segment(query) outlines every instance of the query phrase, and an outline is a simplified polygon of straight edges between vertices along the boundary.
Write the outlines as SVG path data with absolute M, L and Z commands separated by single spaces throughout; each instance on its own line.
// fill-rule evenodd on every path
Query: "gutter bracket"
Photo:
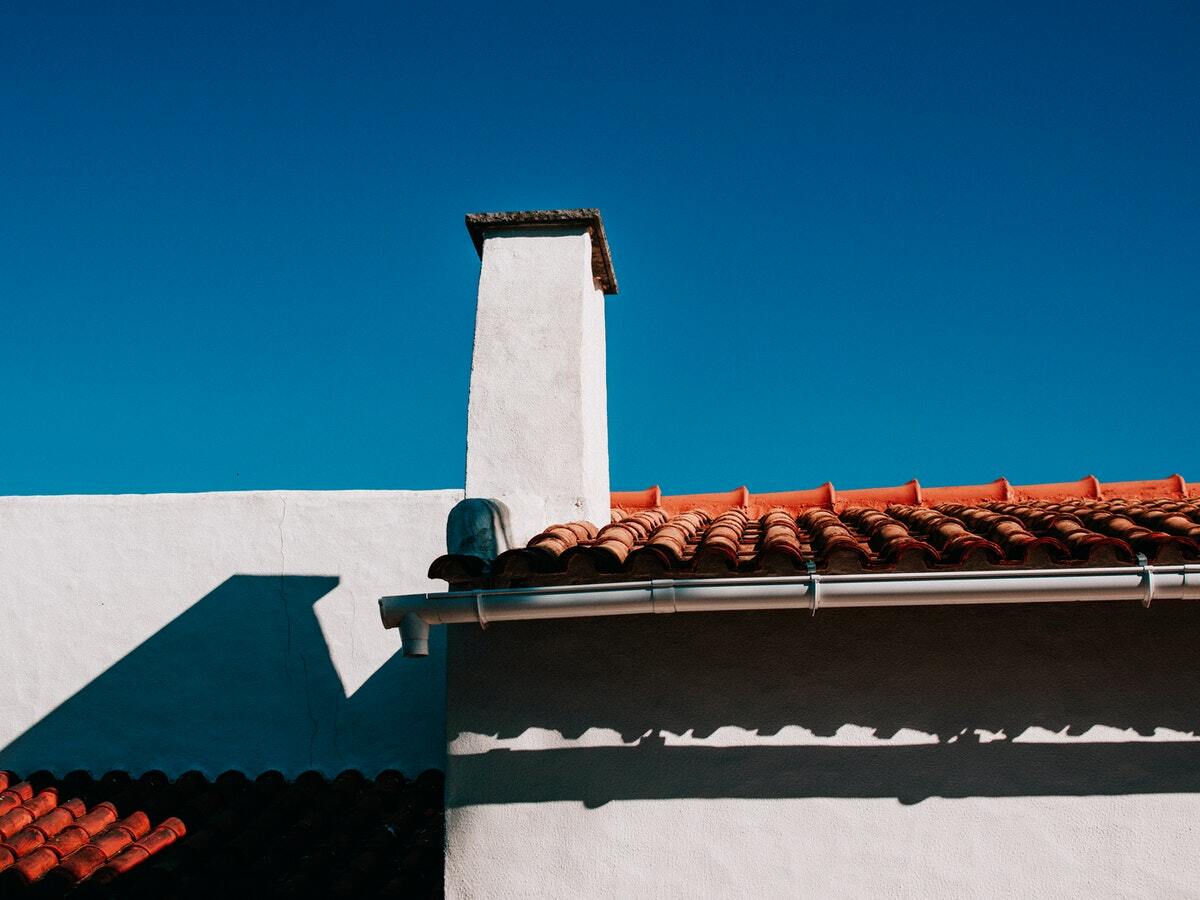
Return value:
M 1147 558 L 1144 554 L 1139 552 L 1136 556 L 1138 564 L 1141 567 L 1144 578 L 1145 588 L 1144 596 L 1141 603 L 1144 608 L 1149 608 L 1154 595 L 1155 589 L 1154 571 L 1150 566 Z
M 484 613 L 483 604 L 482 591 L 476 590 L 474 595 L 477 618 L 481 629 L 485 630 L 488 626 L 488 621 Z
M 650 580 L 651 605 L 653 613 L 676 613 L 676 597 L 674 580 Z
M 821 581 L 820 577 L 817 573 L 815 563 L 812 559 L 806 560 L 806 566 L 811 583 L 810 615 L 814 617 L 819 606 L 819 586 Z

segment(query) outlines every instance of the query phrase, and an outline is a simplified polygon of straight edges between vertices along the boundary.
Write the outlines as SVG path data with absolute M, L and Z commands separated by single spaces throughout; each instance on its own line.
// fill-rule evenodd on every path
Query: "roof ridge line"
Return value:
M 942 503 L 962 503 L 996 500 L 1004 501 L 1078 499 L 1187 499 L 1190 495 L 1188 484 L 1182 475 L 1176 473 L 1161 479 L 1113 482 L 1102 482 L 1091 473 L 1076 481 L 1015 485 L 1003 476 L 984 484 L 924 487 L 915 477 L 903 485 L 839 490 L 830 482 L 815 488 L 754 494 L 745 486 L 722 492 L 664 495 L 658 485 L 639 491 L 613 491 L 609 502 L 613 508 L 627 511 L 659 507 L 671 513 L 697 509 L 711 513 L 736 507 L 762 515 L 771 507 L 795 510 L 816 507 L 838 510 L 851 506 L 883 507 L 895 503 L 927 507 Z

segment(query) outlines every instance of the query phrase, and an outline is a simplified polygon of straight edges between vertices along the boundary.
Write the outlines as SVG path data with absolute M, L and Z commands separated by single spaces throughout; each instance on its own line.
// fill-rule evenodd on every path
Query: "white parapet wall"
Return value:
M 0 720 L 0 769 L 166 771 L 170 776 L 192 768 L 212 774 L 231 768 L 249 772 L 360 769 L 370 775 L 389 767 L 412 773 L 444 764 L 444 643 L 435 637 L 429 666 L 403 666 L 397 633 L 380 627 L 376 598 L 389 592 L 435 590 L 443 585 L 425 578 L 429 562 L 445 550 L 446 516 L 463 491 L 400 491 L 270 492 L 0 498 L 0 680 L 5 693 Z
M 1168 600 L 1144 610 L 1137 602 L 994 607 L 914 608 L 641 616 L 449 626 L 446 896 L 451 897 L 912 897 L 1194 896 L 1197 891 L 1195 854 L 1200 808 L 1200 674 L 1193 660 L 1200 631 L 1200 603 Z

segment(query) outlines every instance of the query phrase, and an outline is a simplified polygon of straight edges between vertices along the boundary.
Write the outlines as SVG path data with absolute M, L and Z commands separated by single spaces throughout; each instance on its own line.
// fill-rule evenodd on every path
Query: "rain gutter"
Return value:
M 750 578 L 669 579 L 600 584 L 457 591 L 382 597 L 379 602 L 384 627 L 400 629 L 405 657 L 428 656 L 429 627 L 440 624 L 501 622 L 617 615 L 786 609 L 818 611 L 827 608 L 1091 601 L 1138 601 L 1148 607 L 1153 600 L 1200 599 L 1200 564 L 1151 566 L 1140 557 L 1140 565 L 1123 567 L 993 571 L 805 575 Z

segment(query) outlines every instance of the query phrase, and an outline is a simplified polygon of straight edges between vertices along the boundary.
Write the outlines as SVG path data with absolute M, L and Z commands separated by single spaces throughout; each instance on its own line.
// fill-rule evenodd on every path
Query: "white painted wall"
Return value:
M 0 498 L 0 675 L 5 690 L 0 723 L 0 766 L 15 769 L 165 770 L 171 775 L 194 767 L 214 774 L 228 768 L 284 771 L 398 768 L 411 774 L 443 763 L 444 660 L 442 639 L 435 637 L 428 665 L 402 666 L 398 634 L 381 628 L 376 600 L 384 594 L 445 588 L 424 576 L 430 561 L 445 550 L 445 518 L 463 491 L 272 492 Z
M 759 897 L 1124 897 L 1197 896 L 1195 849 L 1200 830 L 1200 671 L 1194 663 L 1200 607 L 1179 602 L 1154 605 L 1073 604 L 1027 607 L 826 611 L 812 617 L 790 613 L 679 615 L 452 626 L 449 647 L 446 888 L 448 897 Z
M 483 244 L 469 402 L 466 496 L 499 500 L 507 507 L 509 536 L 513 546 L 521 546 L 551 523 L 584 520 L 606 525 L 610 518 L 605 363 L 604 294 L 593 283 L 590 236 L 585 228 L 502 232 L 489 233 Z

